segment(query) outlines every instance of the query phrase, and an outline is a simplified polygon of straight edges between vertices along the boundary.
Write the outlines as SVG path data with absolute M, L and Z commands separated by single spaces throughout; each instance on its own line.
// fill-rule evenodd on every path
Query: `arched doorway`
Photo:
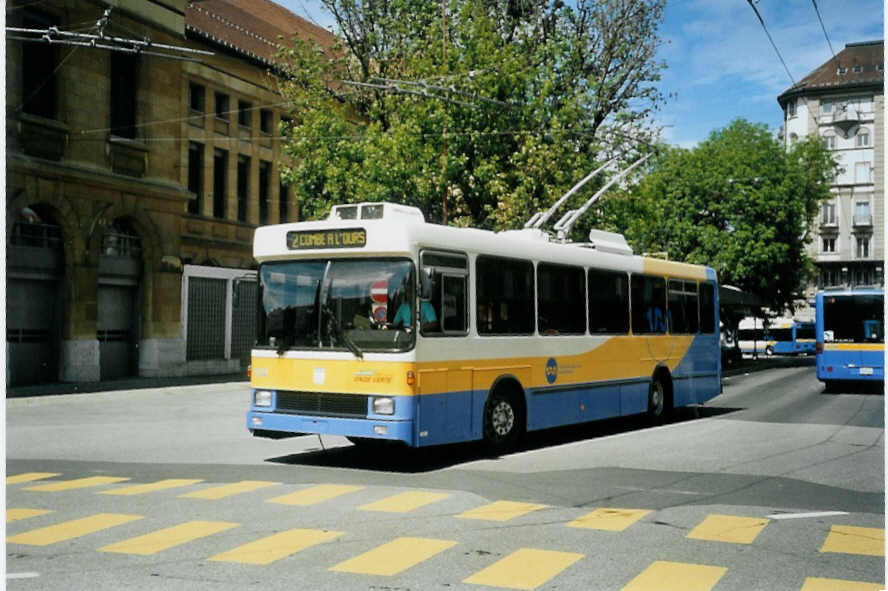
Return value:
M 18 211 L 9 236 L 7 255 L 7 303 L 8 385 L 15 386 L 53 382 L 59 379 L 59 355 L 63 321 L 64 258 L 61 226 L 57 222 L 52 209 L 44 204 L 31 204 Z
M 99 257 L 99 267 L 97 293 L 97 338 L 99 342 L 100 370 L 100 379 L 104 381 L 135 375 L 138 370 L 138 350 L 140 319 L 139 287 L 142 268 L 142 249 L 140 236 L 126 218 L 119 218 L 107 227 L 103 235 Z

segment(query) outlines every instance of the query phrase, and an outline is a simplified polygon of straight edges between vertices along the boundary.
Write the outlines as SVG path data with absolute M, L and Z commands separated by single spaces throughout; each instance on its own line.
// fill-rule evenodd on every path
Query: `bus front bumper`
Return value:
M 326 416 L 318 416 L 250 410 L 247 414 L 246 421 L 247 429 L 251 431 L 292 433 L 290 434 L 324 434 L 373 439 L 396 440 L 401 441 L 414 446 L 414 420 L 399 420 L 372 418 L 349 418 Z

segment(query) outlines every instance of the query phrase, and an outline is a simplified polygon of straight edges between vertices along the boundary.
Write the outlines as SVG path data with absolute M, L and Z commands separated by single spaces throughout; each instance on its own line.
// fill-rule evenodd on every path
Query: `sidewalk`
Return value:
M 6 397 L 9 398 L 51 395 L 151 388 L 162 388 L 166 387 L 231 382 L 247 382 L 246 371 L 233 374 L 151 378 L 145 377 L 134 377 L 98 382 L 58 383 L 50 383 L 6 388 Z

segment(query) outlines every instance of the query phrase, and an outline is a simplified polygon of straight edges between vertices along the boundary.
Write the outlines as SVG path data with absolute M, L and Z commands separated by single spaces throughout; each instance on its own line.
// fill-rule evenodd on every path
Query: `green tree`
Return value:
M 789 308 L 814 268 L 804 249 L 810 241 L 810 231 L 821 202 L 828 197 L 836 166 L 830 153 L 815 136 L 795 143 L 787 152 L 766 126 L 737 119 L 725 128 L 714 131 L 707 139 L 691 150 L 676 148 L 663 150 L 636 187 L 615 195 L 604 203 L 598 213 L 597 223 L 624 233 L 635 250 L 641 252 L 667 252 L 670 259 L 709 265 L 717 271 L 720 281 L 759 295 L 776 311 Z
M 418 206 L 431 221 L 442 221 L 445 198 L 448 223 L 496 229 L 513 228 L 552 203 L 605 158 L 617 153 L 627 162 L 637 158 L 635 137 L 649 137 L 645 129 L 649 116 L 664 99 L 655 88 L 663 65 L 654 59 L 665 0 L 580 0 L 569 6 L 558 0 L 448 0 L 445 27 L 438 0 L 390 0 L 384 3 L 355 0 L 322 0 L 336 19 L 342 45 L 324 53 L 297 40 L 282 55 L 281 91 L 293 106 L 284 149 L 295 164 L 285 170 L 285 180 L 294 187 L 304 219 L 323 215 L 333 203 L 385 200 Z M 587 189 L 576 196 L 576 203 L 583 202 Z

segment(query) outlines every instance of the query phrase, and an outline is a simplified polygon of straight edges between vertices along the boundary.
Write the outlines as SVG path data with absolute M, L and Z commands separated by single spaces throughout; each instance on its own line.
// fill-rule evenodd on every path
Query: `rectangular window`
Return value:
M 56 102 L 57 98 L 57 49 L 50 43 L 27 42 L 22 44 L 22 110 L 26 113 L 54 120 L 57 116 Z M 51 16 L 35 10 L 26 9 L 23 16 L 23 28 L 43 30 L 58 24 Z M 7 8 L 8 11 L 16 8 Z
M 856 162 L 855 165 L 855 183 L 871 183 L 871 177 L 870 173 L 871 167 L 871 162 Z
M 421 302 L 421 330 L 423 335 L 465 335 L 468 329 L 467 310 L 467 293 L 468 259 L 463 253 L 449 253 L 424 251 L 421 255 L 421 280 L 428 288 L 428 299 Z
M 831 253 L 835 252 L 835 238 L 822 238 L 822 252 L 827 253 Z
M 237 220 L 243 222 L 247 222 L 247 208 L 249 192 L 250 158 L 242 155 L 238 155 L 237 164 Z
M 539 263 L 537 268 L 538 332 L 543 335 L 584 334 L 586 325 L 585 274 L 583 268 L 545 263 Z
M 533 334 L 535 325 L 534 302 L 534 276 L 532 263 L 528 261 L 488 256 L 479 256 L 476 262 L 476 286 L 478 313 L 477 320 L 479 335 L 503 334 Z
M 269 134 L 272 133 L 273 119 L 273 114 L 271 110 L 267 109 L 260 109 L 260 132 Z
M 706 282 L 699 285 L 700 332 L 706 334 L 715 334 L 716 325 L 715 287 L 713 283 Z
M 823 204 L 822 211 L 822 223 L 825 225 L 834 225 L 836 222 L 835 212 L 836 204 L 833 202 L 828 202 Z
M 829 135 L 823 137 L 824 146 L 830 150 L 836 150 L 836 136 Z
M 869 237 L 857 237 L 856 242 L 857 246 L 856 250 L 857 258 L 864 259 L 869 258 Z
M 270 162 L 260 160 L 259 165 L 259 185 L 258 189 L 259 205 L 259 225 L 268 225 L 270 190 L 271 166 Z
M 669 329 L 672 334 L 694 334 L 698 332 L 698 298 L 696 282 L 671 279 L 668 282 L 668 309 Z
M 628 275 L 624 273 L 588 269 L 588 289 L 589 331 L 593 334 L 624 334 L 629 332 L 629 282 Z
M 633 334 L 663 334 L 667 333 L 666 300 L 666 282 L 664 278 L 651 276 L 633 275 L 631 281 L 632 328 Z
M 870 209 L 870 203 L 867 201 L 860 201 L 855 203 L 854 225 L 867 225 L 871 224 Z
M 116 136 L 134 139 L 136 135 L 136 105 L 137 83 L 137 68 L 138 60 L 135 55 L 119 52 L 112 52 L 110 56 L 111 67 L 110 78 L 111 87 L 110 92 L 110 121 L 111 133 Z
M 795 100 L 790 100 L 787 104 L 787 108 L 789 117 L 793 117 L 796 116 L 796 104 Z
M 189 83 L 189 107 L 192 112 L 201 113 L 205 113 L 205 89 L 202 85 L 194 83 Z
M 217 92 L 215 94 L 215 117 L 224 120 L 229 120 L 229 96 L 223 93 Z
M 227 177 L 228 152 L 220 149 L 214 149 L 214 156 L 213 189 L 213 216 L 217 218 L 226 218 Z
M 252 121 L 252 105 L 248 102 L 238 100 L 238 125 L 242 127 L 251 127 Z
M 203 191 L 204 161 L 204 148 L 203 144 L 193 142 L 189 142 L 188 161 L 188 190 L 195 195 L 188 203 L 188 213 L 193 214 L 200 214 L 202 209 Z
M 821 100 L 821 107 L 822 113 L 827 114 L 831 113 L 832 111 L 832 101 L 826 100 Z
M 288 187 L 281 182 L 279 185 L 279 216 L 278 223 L 284 223 L 290 221 L 289 208 L 289 192 Z
M 856 147 L 868 147 L 870 144 L 870 137 L 868 132 L 859 132 L 856 137 Z

